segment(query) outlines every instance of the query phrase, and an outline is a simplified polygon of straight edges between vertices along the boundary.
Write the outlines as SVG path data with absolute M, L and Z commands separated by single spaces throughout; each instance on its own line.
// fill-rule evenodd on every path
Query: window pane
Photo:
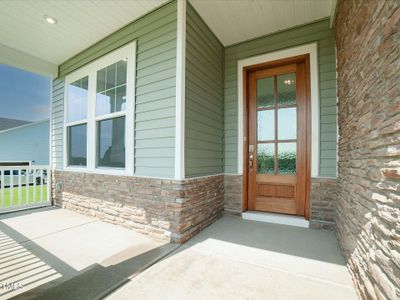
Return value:
M 278 109 L 278 138 L 279 140 L 296 139 L 297 137 L 297 116 L 296 107 L 291 107 L 293 108 L 286 108 Z
M 106 73 L 106 89 L 110 89 L 115 87 L 116 83 L 116 63 L 111 65 L 110 64 L 107 68 Z
M 125 110 L 126 95 L 127 65 L 127 61 L 123 60 L 108 66 L 97 72 L 96 103 L 96 116 L 108 114 Z
M 262 174 L 274 174 L 274 170 L 275 148 L 274 149 L 275 145 L 274 143 L 271 143 L 267 144 L 258 144 L 257 149 L 257 173 Z
M 119 87 L 118 87 L 116 91 L 116 111 L 125 111 L 126 107 L 126 85 L 124 85 Z
M 102 69 L 97 72 L 97 79 L 96 92 L 99 93 L 100 93 L 106 90 L 105 83 L 106 85 L 106 68 Z
M 117 86 L 122 85 L 120 84 L 125 84 L 127 79 L 127 60 L 122 60 L 117 63 L 117 83 L 116 81 Z
M 281 175 L 295 175 L 296 173 L 296 143 L 278 143 L 278 174 Z
M 83 124 L 79 125 L 68 127 L 68 165 L 73 166 L 86 166 L 87 162 L 87 124 Z
M 269 108 L 274 107 L 275 100 L 274 99 L 274 78 L 272 77 L 268 77 L 266 78 L 258 79 L 256 84 L 257 86 L 257 96 L 256 94 L 257 102 L 257 108 Z
M 78 121 L 86 119 L 87 115 L 88 91 L 88 76 L 78 80 L 72 83 L 68 84 L 67 89 L 67 122 L 71 122 Z
M 277 77 L 277 92 L 278 106 L 292 105 L 296 104 L 296 74 L 294 73 L 288 73 L 290 74 L 286 74 L 278 76 Z
M 275 121 L 274 110 L 264 110 L 262 111 L 258 111 L 257 114 L 257 137 L 258 141 L 274 140 L 275 138 Z
M 125 117 L 120 117 L 106 120 L 98 121 L 97 128 L 97 166 L 110 167 L 114 167 L 125 168 Z

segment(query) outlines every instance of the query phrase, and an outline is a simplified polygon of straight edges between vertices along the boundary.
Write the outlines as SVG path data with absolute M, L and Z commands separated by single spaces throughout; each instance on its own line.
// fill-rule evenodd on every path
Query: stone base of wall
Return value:
M 224 196 L 224 208 L 226 212 L 235 213 L 242 213 L 242 195 L 243 175 L 225 175 L 224 178 L 225 193 Z
M 337 179 L 329 178 L 311 178 L 311 189 L 310 202 L 311 206 L 310 213 L 310 228 L 333 230 L 337 229 L 336 228 L 335 217 L 336 214 L 335 209 L 335 204 L 337 200 L 338 190 L 338 186 Z
M 83 214 L 93 216 L 105 221 L 121 225 L 152 236 L 173 242 L 183 243 L 213 222 L 222 215 L 224 207 L 224 175 L 182 180 L 182 181 L 96 174 L 56 171 L 53 174 L 53 201 L 58 206 L 77 211 Z

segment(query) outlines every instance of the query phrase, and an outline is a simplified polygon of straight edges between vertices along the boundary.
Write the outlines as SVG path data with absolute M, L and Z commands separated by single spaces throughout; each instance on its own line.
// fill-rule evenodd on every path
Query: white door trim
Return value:
M 238 150 L 238 174 L 243 175 L 243 149 L 244 139 L 243 130 L 244 126 L 243 105 L 243 68 L 253 65 L 286 58 L 300 55 L 309 54 L 310 56 L 310 72 L 311 94 L 311 159 L 311 177 L 318 177 L 319 173 L 319 148 L 320 144 L 319 125 L 319 104 L 318 69 L 317 46 L 317 42 L 300 46 L 277 51 L 257 56 L 246 58 L 238 61 Z

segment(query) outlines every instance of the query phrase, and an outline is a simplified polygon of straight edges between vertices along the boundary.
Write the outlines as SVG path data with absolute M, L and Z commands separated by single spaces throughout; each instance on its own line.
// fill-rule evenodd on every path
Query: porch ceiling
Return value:
M 1 0 L 0 5 L 0 62 L 44 75 L 57 76 L 57 66 L 76 54 L 87 48 L 103 38 L 169 0 L 114 0 L 70 1 L 62 0 L 58 1 L 42 0 L 29 1 Z M 195 8 L 225 46 L 229 45 L 319 19 L 332 15 L 335 0 L 189 0 Z M 49 24 L 44 20 L 45 15 L 53 17 L 58 21 L 56 25 Z
M 107 1 L 45 1 L 41 0 L 27 1 L 3 0 L 0 4 L 0 63 L 5 63 L 39 73 L 50 75 L 56 75 L 57 66 L 69 58 L 83 50 L 115 31 L 164 3 L 169 0 L 143 0 L 127 1 L 121 0 Z M 45 14 L 57 19 L 57 25 L 49 25 L 44 18 Z
M 336 4 L 336 0 L 189 0 L 197 11 L 224 45 L 227 46 L 261 36 L 307 23 L 330 16 L 333 17 Z

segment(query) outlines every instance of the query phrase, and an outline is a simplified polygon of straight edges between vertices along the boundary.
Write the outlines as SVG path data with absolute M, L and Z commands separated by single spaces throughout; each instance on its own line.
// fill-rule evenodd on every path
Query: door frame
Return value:
M 306 100 L 306 167 L 305 174 L 306 178 L 305 197 L 305 207 L 304 216 L 308 221 L 310 217 L 310 202 L 311 180 L 311 136 L 312 132 L 311 111 L 311 82 L 310 53 L 299 55 L 273 60 L 242 67 L 242 78 L 243 84 L 242 88 L 243 94 L 243 137 L 243 148 L 241 152 L 243 153 L 243 163 L 242 168 L 243 172 L 242 193 L 242 212 L 247 211 L 249 198 L 248 196 L 249 188 L 248 184 L 249 180 L 249 155 L 248 151 L 249 143 L 249 108 L 248 79 L 249 73 L 260 70 L 270 68 L 277 67 L 289 64 L 299 63 L 301 62 L 305 64 Z

